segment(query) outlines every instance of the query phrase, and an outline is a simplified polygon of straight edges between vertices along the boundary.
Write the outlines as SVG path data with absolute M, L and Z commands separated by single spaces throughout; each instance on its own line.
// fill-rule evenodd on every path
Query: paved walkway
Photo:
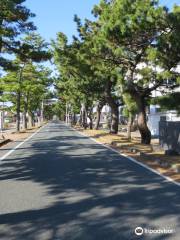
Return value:
M 180 240 L 180 188 L 174 184 L 166 181 L 159 176 L 151 172 L 108 149 L 98 144 L 63 125 L 58 123 L 50 123 L 43 128 L 35 135 L 4 159 L 0 161 L 0 240 L 119 240 L 148 239 L 163 240 L 167 239 Z M 141 236 L 135 236 L 134 229 L 138 226 L 148 229 L 172 229 L 176 232 L 172 234 L 145 234 Z M 0 149 L 0 158 L 20 142 L 16 142 Z

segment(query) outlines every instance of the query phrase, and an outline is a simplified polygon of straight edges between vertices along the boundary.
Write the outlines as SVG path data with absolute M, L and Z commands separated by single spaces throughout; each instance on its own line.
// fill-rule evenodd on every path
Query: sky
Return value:
M 50 41 L 50 39 L 55 39 L 57 32 L 61 32 L 65 33 L 70 40 L 76 33 L 76 25 L 73 20 L 74 15 L 76 14 L 82 19 L 86 18 L 91 19 L 93 18 L 91 11 L 94 5 L 99 3 L 99 0 L 26 0 L 25 4 L 32 12 L 36 14 L 36 17 L 32 19 L 38 29 L 38 31 L 42 37 L 46 39 L 46 41 Z M 160 3 L 167 6 L 170 8 L 175 4 L 180 5 L 180 0 L 160 0 Z
M 26 0 L 25 4 L 32 12 L 36 14 L 36 16 L 33 21 L 38 29 L 38 32 L 48 41 L 55 38 L 57 32 L 62 32 L 67 35 L 69 39 L 76 33 L 76 25 L 73 20 L 75 13 L 82 19 L 87 18 L 92 19 L 91 11 L 94 5 L 100 1 L 98 0 Z

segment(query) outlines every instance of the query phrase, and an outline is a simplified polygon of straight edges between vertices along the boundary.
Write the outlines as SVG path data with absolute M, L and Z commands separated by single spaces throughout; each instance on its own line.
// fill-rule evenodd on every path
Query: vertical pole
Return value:
M 70 120 L 69 107 L 68 105 L 68 126 L 70 121 Z
M 17 117 L 16 122 L 16 131 L 19 132 L 21 127 L 20 125 L 21 119 L 20 113 L 21 109 L 21 90 L 20 90 L 22 83 L 23 72 L 25 65 L 25 64 L 20 68 L 18 80 L 19 88 L 17 94 L 17 106 L 16 113 Z
M 17 112 L 16 117 L 16 131 L 19 132 L 20 130 L 20 126 L 21 128 L 20 124 L 21 120 L 20 111 L 20 103 L 21 95 L 18 89 L 17 97 L 17 101 L 16 114 Z
M 1 136 L 3 139 L 3 123 L 2 116 L 2 114 L 3 116 L 2 111 L 0 111 L 0 126 Z
M 3 113 L 4 115 L 3 111 L 4 110 L 0 111 L 0 132 L 1 134 L 0 139 L 4 139 L 3 132 L 4 122 L 4 118 Z
M 68 105 L 66 101 L 66 124 L 68 124 Z
M 41 124 L 43 124 L 44 118 L 44 103 L 42 99 L 41 110 Z
M 4 114 L 5 116 L 4 109 L 4 102 L 3 100 L 3 104 L 2 115 L 2 131 L 4 128 Z

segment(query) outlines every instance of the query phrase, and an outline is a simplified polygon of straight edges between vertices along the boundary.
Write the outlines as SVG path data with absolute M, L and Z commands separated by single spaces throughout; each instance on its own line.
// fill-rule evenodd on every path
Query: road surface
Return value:
M 180 188 L 173 183 L 165 181 L 162 177 L 146 169 L 85 137 L 60 123 L 49 123 L 30 139 L 23 144 L 4 159 L 0 161 L 0 240 L 119 240 L 148 239 L 163 240 L 167 239 L 176 240 L 180 240 Z M 144 231 L 150 230 L 161 231 L 171 231 L 167 234 L 153 233 L 145 233 L 141 236 L 137 236 L 134 231 L 136 227 L 142 227 Z M 7 153 L 10 149 L 20 143 L 14 143 L 0 149 L 0 157 Z

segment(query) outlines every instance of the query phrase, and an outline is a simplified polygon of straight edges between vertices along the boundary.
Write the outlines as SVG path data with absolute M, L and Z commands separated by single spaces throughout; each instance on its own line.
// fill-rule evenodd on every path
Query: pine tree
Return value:
M 136 102 L 138 114 L 138 127 L 141 134 L 141 139 L 142 143 L 149 144 L 151 140 L 151 134 L 147 126 L 146 110 L 153 91 L 158 88 L 164 86 L 167 88 L 171 88 L 176 86 L 175 82 L 177 81 L 178 75 L 174 70 L 178 65 L 180 58 L 179 52 L 180 45 L 178 40 L 179 36 L 179 24 L 180 8 L 176 6 L 172 12 L 168 12 L 167 8 L 159 6 L 157 1 L 148 0 L 138 1 L 120 0 L 118 1 L 101 1 L 99 5 L 94 8 L 94 13 L 97 18 L 96 25 L 96 31 L 92 40 L 95 44 L 94 53 L 97 57 L 101 57 L 101 61 L 106 61 L 109 65 L 117 68 L 123 77 L 121 84 L 123 87 L 123 92 L 126 92 L 131 95 L 132 99 Z M 165 84 L 166 78 L 174 79 L 174 84 Z M 90 31 L 94 31 L 92 27 Z M 157 71 L 157 69 L 161 69 L 161 71 Z
M 21 44 L 18 38 L 18 36 L 22 33 L 28 32 L 36 29 L 34 25 L 29 19 L 35 16 L 35 14 L 31 13 L 29 9 L 22 5 L 25 1 L 26 0 L 0 0 L 0 54 L 3 53 L 10 53 L 8 54 L 16 53 L 20 54 Z M 12 68 L 12 63 L 8 60 L 2 56 L 0 56 L 0 66 L 6 69 L 7 68 Z

